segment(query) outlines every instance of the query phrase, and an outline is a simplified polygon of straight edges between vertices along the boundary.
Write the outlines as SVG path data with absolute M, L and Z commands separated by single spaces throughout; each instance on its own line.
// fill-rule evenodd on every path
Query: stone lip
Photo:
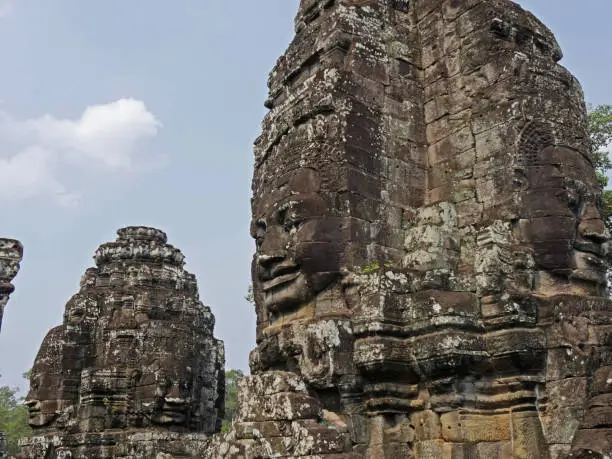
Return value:
M 15 287 L 9 282 L 4 282 L 0 281 L 0 294 L 10 295 L 15 289 Z

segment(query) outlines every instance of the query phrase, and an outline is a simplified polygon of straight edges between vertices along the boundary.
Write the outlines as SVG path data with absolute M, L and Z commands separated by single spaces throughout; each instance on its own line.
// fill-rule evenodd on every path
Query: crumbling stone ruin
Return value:
M 184 270 L 184 257 L 180 250 L 168 244 L 166 234 L 156 228 L 128 227 L 119 230 L 116 242 L 102 244 L 94 255 L 96 267 L 88 269 L 82 278 L 79 292 L 67 302 L 62 325 L 54 328 L 45 337 L 34 363 L 26 403 L 29 409 L 29 423 L 35 433 L 21 443 L 26 458 L 108 458 L 200 457 L 207 436 L 219 430 L 224 411 L 224 344 L 213 336 L 214 318 L 209 309 L 200 302 L 195 276 Z
M 250 356 L 252 375 L 241 383 L 240 410 L 232 432 L 216 442 L 207 457 L 444 458 L 451 459 L 609 457 L 612 453 L 612 404 L 611 302 L 605 298 L 605 255 L 609 238 L 601 216 L 601 194 L 590 158 L 584 96 L 576 79 L 558 63 L 563 55 L 552 33 L 532 15 L 509 0 L 301 0 L 294 39 L 269 76 L 268 114 L 255 148 L 252 234 L 258 245 L 252 268 L 257 316 L 257 346 Z
M 19 241 L 11 239 L 0 238 L 0 330 L 1 332 L 2 320 L 5 306 L 8 302 L 10 294 L 15 290 L 12 281 L 18 273 L 23 254 L 23 246 Z
M 558 63 L 563 55 L 552 33 L 535 17 L 510 0 L 300 0 L 295 38 L 270 75 L 268 113 L 255 148 L 251 231 L 257 246 L 252 268 L 257 320 L 257 345 L 250 355 L 251 375 L 240 381 L 239 411 L 229 432 L 202 439 L 217 430 L 222 396 L 220 344 L 212 337 L 212 316 L 198 304 L 194 278 L 182 270 L 182 258 L 157 229 L 120 229 L 118 243 L 104 245 L 96 254 L 97 268 L 86 272 L 80 292 L 67 305 L 64 324 L 49 333 L 36 360 L 28 403 L 36 436 L 24 442 L 30 457 L 131 457 L 386 459 L 536 459 L 603 458 L 612 456 L 612 302 L 606 298 L 606 255 L 610 237 L 602 221 L 600 191 L 590 157 L 585 104 L 579 83 Z

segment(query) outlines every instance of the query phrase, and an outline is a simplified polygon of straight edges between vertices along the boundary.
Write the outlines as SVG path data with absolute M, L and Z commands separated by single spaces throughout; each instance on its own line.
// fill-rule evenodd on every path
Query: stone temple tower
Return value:
M 66 304 L 63 323 L 48 332 L 33 365 L 29 393 L 26 399 L 33 436 L 21 442 L 27 458 L 65 457 L 80 458 L 116 457 L 147 458 L 162 454 L 175 454 L 181 457 L 198 457 L 207 437 L 220 429 L 224 406 L 224 344 L 213 336 L 214 318 L 209 309 L 200 302 L 195 276 L 184 270 L 184 256 L 178 249 L 168 244 L 166 234 L 156 228 L 128 227 L 119 230 L 117 241 L 101 245 L 94 255 L 96 267 L 88 269 L 82 278 L 79 291 Z
M 218 449 L 208 457 L 523 458 L 611 457 L 612 451 L 612 342 L 612 303 L 605 296 L 606 249 L 609 238 L 601 215 L 601 194 L 591 161 L 583 93 L 577 80 L 558 63 L 563 55 L 551 31 L 534 16 L 508 0 L 300 0 L 295 37 L 270 74 L 266 116 L 255 149 L 251 231 L 257 247 L 252 269 L 257 316 L 257 346 L 251 354 L 251 377 L 242 382 L 239 413 L 232 433 L 218 441 Z

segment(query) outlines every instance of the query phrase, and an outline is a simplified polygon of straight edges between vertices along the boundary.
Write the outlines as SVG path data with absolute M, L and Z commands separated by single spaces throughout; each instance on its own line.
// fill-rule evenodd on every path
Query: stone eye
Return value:
M 288 233 L 291 233 L 295 231 L 299 228 L 301 222 L 295 217 L 297 216 L 293 214 L 288 216 L 286 214 L 285 217 L 282 223 L 283 230 Z
M 282 226 L 284 226 L 287 215 L 287 208 L 282 208 L 278 210 L 276 218 L 278 224 Z
M 253 236 L 256 241 L 257 248 L 258 247 L 262 245 L 267 229 L 267 226 L 265 221 L 261 219 L 255 223 L 254 227 Z
M 294 221 L 288 220 L 284 223 L 283 227 L 284 231 L 289 233 L 298 228 L 298 223 Z
M 278 225 L 282 227 L 285 232 L 290 232 L 296 228 L 296 223 L 293 215 L 290 214 L 288 208 L 280 208 L 277 214 L 277 221 Z
M 580 213 L 582 201 L 580 197 L 580 196 L 576 190 L 568 190 L 568 205 L 570 209 L 573 213 L 577 215 Z

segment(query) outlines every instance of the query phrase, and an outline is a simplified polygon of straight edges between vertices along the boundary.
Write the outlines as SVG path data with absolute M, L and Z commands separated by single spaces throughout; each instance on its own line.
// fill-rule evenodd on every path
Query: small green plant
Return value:
M 383 262 L 379 261 L 375 261 L 375 262 L 368 264 L 361 268 L 357 270 L 359 274 L 363 274 L 365 275 L 374 273 L 378 271 L 383 266 L 386 268 L 393 268 L 394 266 L 393 261 L 387 261 Z
M 255 302 L 253 289 L 253 285 L 251 283 L 248 287 L 247 293 L 244 297 L 245 300 L 249 303 L 254 304 Z
M 110 400 L 106 397 L 104 397 L 103 400 L 103 404 L 106 406 L 110 405 Z
M 368 275 L 366 274 L 371 274 L 379 270 L 381 265 L 378 261 L 372 263 L 365 266 L 358 271 L 360 272 L 358 273 Z

